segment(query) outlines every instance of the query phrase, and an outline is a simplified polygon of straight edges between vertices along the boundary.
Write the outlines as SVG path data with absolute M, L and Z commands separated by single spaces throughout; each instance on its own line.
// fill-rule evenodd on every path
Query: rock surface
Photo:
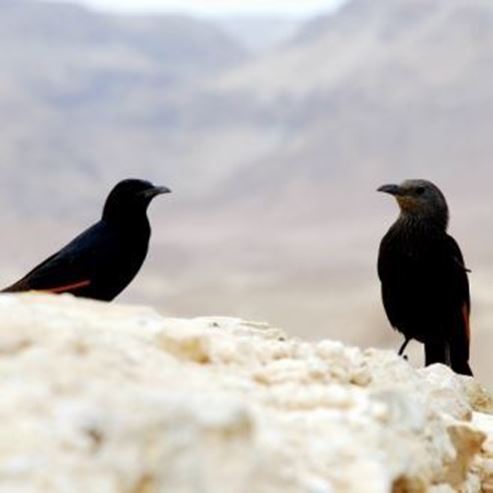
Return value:
M 391 352 L 353 349 L 331 341 L 309 343 L 288 338 L 283 332 L 265 325 L 233 319 L 213 318 L 189 320 L 166 319 L 147 308 L 114 305 L 43 295 L 2 295 L 0 305 L 0 493 L 71 492 L 134 493 L 253 493 L 412 492 L 493 491 L 493 440 L 490 396 L 472 380 L 454 375 L 441 365 L 417 371 Z

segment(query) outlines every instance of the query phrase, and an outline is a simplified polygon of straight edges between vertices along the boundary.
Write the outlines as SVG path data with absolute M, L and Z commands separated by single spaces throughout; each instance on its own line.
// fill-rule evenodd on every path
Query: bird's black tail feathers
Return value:
M 430 341 L 425 343 L 425 362 L 426 366 L 436 363 L 441 363 L 450 367 L 456 373 L 468 376 L 474 376 L 468 362 L 469 358 L 469 341 L 464 339 L 465 334 L 461 333 L 455 335 L 449 342 L 435 341 Z
M 453 334 L 450 343 L 450 359 L 451 367 L 455 373 L 470 376 L 474 376 L 469 365 L 469 349 L 470 341 L 468 332 L 463 327 L 459 327 Z

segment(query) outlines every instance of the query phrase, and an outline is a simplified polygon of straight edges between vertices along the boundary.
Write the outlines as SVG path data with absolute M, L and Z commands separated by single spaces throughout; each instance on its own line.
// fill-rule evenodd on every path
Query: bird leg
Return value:
M 401 346 L 398 352 L 398 356 L 404 356 L 402 357 L 406 360 L 408 359 L 406 355 L 403 354 L 407 347 L 407 346 L 411 340 L 412 339 L 406 338 L 404 342 Z

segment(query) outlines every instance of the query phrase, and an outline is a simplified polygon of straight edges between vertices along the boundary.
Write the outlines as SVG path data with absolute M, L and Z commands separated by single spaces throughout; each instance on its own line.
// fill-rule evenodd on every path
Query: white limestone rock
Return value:
M 487 450 L 490 416 L 472 411 L 491 411 L 491 398 L 471 379 L 457 376 L 441 365 L 417 371 L 391 352 L 353 349 L 331 341 L 311 343 L 289 338 L 281 331 L 265 325 L 224 318 L 204 318 L 192 320 L 165 319 L 150 309 L 39 295 L 1 295 L 0 306 L 0 493 L 89 493 L 243 493 L 424 492 L 481 492 L 481 484 L 492 484 L 493 446 Z

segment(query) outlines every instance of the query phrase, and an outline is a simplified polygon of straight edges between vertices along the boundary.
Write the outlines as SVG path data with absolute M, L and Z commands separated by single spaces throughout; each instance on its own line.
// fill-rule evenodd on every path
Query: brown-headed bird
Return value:
M 399 352 L 401 356 L 409 341 L 414 339 L 424 343 L 426 365 L 441 363 L 448 365 L 458 374 L 472 375 L 469 363 L 470 329 L 469 319 L 470 311 L 470 297 L 467 271 L 460 248 L 454 239 L 447 234 L 449 216 L 447 203 L 443 194 L 433 183 L 423 180 L 408 180 L 399 185 L 384 185 L 377 190 L 394 196 L 400 208 L 400 215 L 384 237 L 380 245 L 378 263 L 378 272 L 381 283 L 383 304 L 391 325 L 405 336 L 405 341 Z
M 158 195 L 171 192 L 168 188 L 155 186 L 146 180 L 128 179 L 118 183 L 110 193 L 105 203 L 101 220 L 75 238 L 58 252 L 51 256 L 10 287 L 6 288 L 2 292 L 41 291 L 56 293 L 70 293 L 77 296 L 106 301 L 110 301 L 123 291 L 139 271 L 147 254 L 151 230 L 147 215 L 147 209 L 152 199 Z

